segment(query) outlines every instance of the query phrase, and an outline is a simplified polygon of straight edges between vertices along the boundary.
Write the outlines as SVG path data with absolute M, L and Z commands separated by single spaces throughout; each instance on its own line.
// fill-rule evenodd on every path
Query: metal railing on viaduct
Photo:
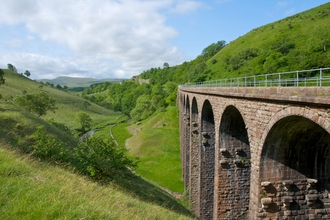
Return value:
M 178 103 L 180 110 L 180 138 L 183 178 L 192 208 L 199 219 L 330 219 L 330 77 L 330 68 L 317 69 L 255 76 L 182 85 L 178 88 Z
M 330 86 L 330 68 L 321 68 L 317 69 L 305 70 L 300 70 L 288 72 L 284 72 L 267 74 L 263 74 L 233 78 L 205 81 L 201 82 L 189 83 L 179 86 L 181 87 L 263 87 L 282 86 L 286 87 L 291 86 L 301 87 L 312 86 L 320 86 L 318 87 L 326 86 Z

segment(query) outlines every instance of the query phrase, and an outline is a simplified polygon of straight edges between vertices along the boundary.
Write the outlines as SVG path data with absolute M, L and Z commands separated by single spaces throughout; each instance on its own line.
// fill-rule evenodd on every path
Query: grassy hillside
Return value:
M 16 96 L 21 95 L 24 90 L 28 93 L 36 93 L 41 91 L 45 91 L 49 93 L 50 97 L 56 100 L 56 105 L 59 109 L 54 112 L 49 112 L 41 118 L 46 119 L 54 119 L 55 122 L 62 123 L 69 127 L 71 130 L 76 129 L 80 126 L 77 120 L 75 120 L 78 111 L 83 111 L 90 115 L 93 121 L 93 125 L 95 126 L 103 122 L 109 121 L 109 123 L 116 121 L 116 117 L 117 118 L 123 114 L 111 111 L 101 107 L 93 103 L 87 101 L 77 96 L 75 96 L 67 92 L 48 87 L 37 82 L 29 79 L 19 74 L 12 72 L 8 70 L 4 70 L 5 74 L 4 76 L 5 80 L 5 84 L 0 86 L 0 94 L 2 94 L 2 101 L 5 102 L 13 100 Z
M 51 118 L 73 129 L 79 126 L 75 119 L 75 114 L 82 110 L 91 115 L 94 120 L 94 126 L 103 126 L 121 119 L 121 114 L 110 111 L 91 103 L 88 107 L 84 106 L 85 100 L 66 92 L 47 87 L 10 71 L 5 71 L 6 85 L 0 85 L 0 104 L 0 186 L 0 216 L 5 219 L 130 219 L 188 219 L 189 211 L 178 201 L 163 190 L 138 176 L 131 175 L 124 179 L 94 181 L 79 175 L 75 165 L 77 161 L 71 161 L 64 164 L 55 158 L 46 159 L 47 163 L 35 159 L 35 154 L 31 145 L 36 143 L 35 133 L 38 127 L 43 127 L 49 136 L 58 143 L 61 143 L 64 148 L 72 152 L 78 145 L 78 140 L 69 134 L 45 120 Z M 54 113 L 47 113 L 44 117 L 39 117 L 15 105 L 13 101 L 17 95 L 22 95 L 22 91 L 29 93 L 34 93 L 41 90 L 46 91 L 52 98 L 56 99 L 56 105 L 60 108 Z M 28 155 L 23 156 L 22 152 L 28 152 Z M 53 165 L 58 164 L 62 166 Z
M 286 18 L 254 29 L 248 33 L 231 42 L 210 59 L 206 62 L 207 66 L 208 77 L 213 79 L 218 78 L 228 78 L 265 73 L 269 73 L 326 67 L 330 67 L 330 3 L 328 3 L 312 9 Z
M 26 220 L 43 219 L 145 219 L 191 219 L 190 217 L 177 213 L 180 211 L 174 207 L 175 211 L 159 206 L 156 202 L 142 201 L 133 193 L 122 189 L 118 186 L 110 183 L 102 185 L 64 169 L 37 162 L 31 159 L 27 156 L 20 156 L 5 148 L 3 143 L 1 143 L 0 154 L 0 215 L 2 219 L 22 219 Z M 153 194 L 151 187 L 149 194 Z M 159 197 L 161 197 L 161 191 L 159 191 Z M 175 201 L 174 203 L 167 205 L 175 205 Z M 170 202 L 168 200 L 163 203 Z

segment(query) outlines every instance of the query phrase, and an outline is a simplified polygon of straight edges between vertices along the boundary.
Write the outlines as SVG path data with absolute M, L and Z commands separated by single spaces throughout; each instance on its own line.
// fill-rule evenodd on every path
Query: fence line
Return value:
M 247 76 L 235 78 L 223 79 L 207 81 L 193 83 L 189 83 L 179 86 L 180 88 L 187 87 L 264 87 L 281 86 L 286 87 L 293 86 L 298 87 L 315 86 L 319 87 L 326 86 L 330 86 L 330 68 L 321 68 L 317 69 L 305 70 L 300 70 L 288 72 L 284 72 L 267 74 L 259 75 Z

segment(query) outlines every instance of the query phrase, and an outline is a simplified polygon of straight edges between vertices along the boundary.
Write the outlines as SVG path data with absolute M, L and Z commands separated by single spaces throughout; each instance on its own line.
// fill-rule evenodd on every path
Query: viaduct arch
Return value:
M 193 210 L 200 219 L 322 219 L 330 218 L 330 88 L 307 87 L 303 88 L 273 87 L 271 88 L 179 88 L 178 95 L 178 104 L 180 109 L 181 154 L 183 177 Z

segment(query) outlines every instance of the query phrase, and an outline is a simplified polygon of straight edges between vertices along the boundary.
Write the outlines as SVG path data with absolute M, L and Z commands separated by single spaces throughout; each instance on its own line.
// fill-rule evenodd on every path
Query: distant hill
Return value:
M 94 84 L 99 84 L 105 82 L 120 82 L 127 79 L 119 78 L 107 78 L 101 79 L 89 78 L 69 77 L 65 76 L 61 76 L 54 79 L 43 79 L 37 80 L 37 81 L 45 83 L 48 82 L 48 83 L 52 83 L 56 86 L 58 84 L 62 86 L 66 86 L 70 88 L 77 87 L 88 87 Z

